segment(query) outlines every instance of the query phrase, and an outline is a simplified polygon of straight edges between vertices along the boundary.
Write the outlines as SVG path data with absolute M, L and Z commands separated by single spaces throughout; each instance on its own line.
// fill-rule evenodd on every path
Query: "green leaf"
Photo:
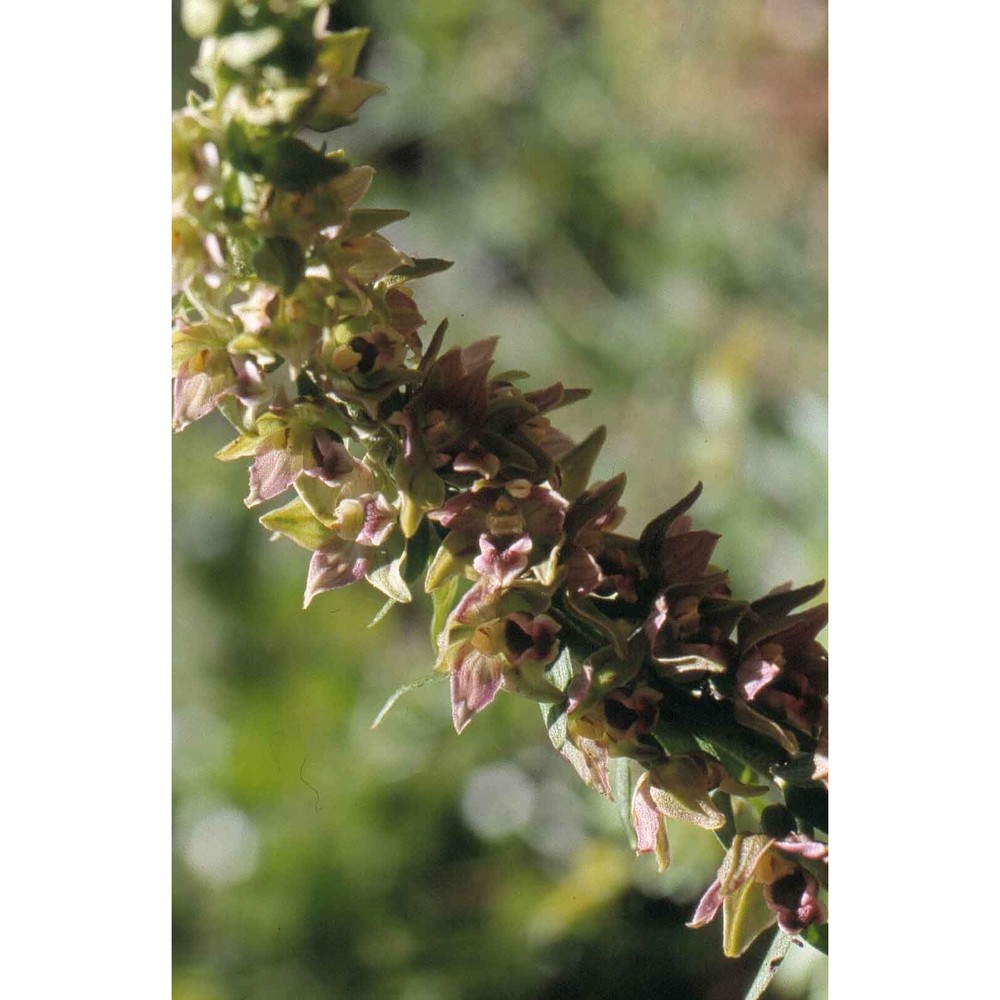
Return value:
M 687 754 L 700 748 L 694 737 L 687 733 L 665 725 L 660 720 L 651 734 L 659 745 L 669 754 Z
M 453 532 L 446 536 L 427 569 L 424 586 L 427 593 L 434 593 L 446 581 L 456 576 L 469 561 L 468 557 L 459 556 L 454 553 L 467 544 L 466 539 Z
M 571 502 L 583 493 L 589 483 L 594 463 L 606 439 L 606 427 L 602 425 L 597 428 L 581 442 L 560 458 L 557 463 L 560 473 L 560 494 Z
M 260 155 L 260 173 L 279 188 L 298 193 L 304 193 L 324 182 L 347 172 L 349 168 L 347 161 L 334 154 L 328 155 L 321 153 L 302 140 L 290 137 L 284 137 L 265 146 Z
M 215 458 L 221 461 L 230 461 L 254 455 L 257 449 L 265 439 L 255 434 L 242 433 L 239 437 L 229 443 L 215 453 Z
M 252 268 L 260 278 L 279 287 L 285 295 L 290 295 L 298 284 L 304 273 L 306 261 L 304 252 L 296 241 L 283 237 L 273 237 L 266 240 L 252 256 Z
M 735 958 L 740 956 L 748 949 L 755 939 L 776 921 L 776 916 L 767 906 L 762 887 L 751 878 L 734 891 L 725 895 L 723 902 L 723 951 L 726 957 Z
M 694 504 L 702 492 L 703 484 L 699 481 L 694 488 L 682 499 L 652 520 L 643 530 L 639 539 L 639 554 L 644 566 L 655 576 L 661 570 L 663 541 L 671 524 Z
M 561 751 L 567 739 L 567 724 L 565 704 L 555 703 L 538 703 L 551 743 L 557 751 Z
M 390 224 L 407 218 L 410 213 L 404 210 L 388 209 L 357 209 L 352 211 L 348 222 L 341 237 L 352 237 L 368 235 Z
M 415 279 L 442 272 L 450 268 L 455 262 L 436 258 L 412 258 L 413 262 L 411 265 L 402 265 L 394 269 L 391 273 L 391 277 L 395 277 L 405 280 Z
M 574 669 L 569 646 L 563 646 L 557 658 L 545 671 L 546 680 L 565 694 L 574 676 Z
M 444 481 L 430 468 L 422 465 L 414 468 L 401 457 L 395 464 L 393 473 L 396 484 L 402 496 L 400 519 L 400 526 L 406 539 L 412 537 L 416 532 L 425 513 L 443 505 L 446 489 Z
M 371 30 L 362 26 L 341 32 L 336 32 L 323 36 L 320 41 L 320 47 L 317 60 L 323 71 L 337 81 L 353 76 L 361 53 Z
M 446 584 L 434 590 L 432 596 L 433 611 L 431 625 L 431 641 L 433 649 L 438 650 L 441 645 L 440 641 L 449 615 L 453 607 L 459 581 L 458 576 L 453 576 Z
M 301 474 L 294 481 L 293 486 L 304 504 L 311 512 L 316 519 L 332 530 L 336 524 L 336 509 L 340 494 L 340 490 L 329 486 L 318 477 Z
M 253 134 L 249 133 L 247 128 L 234 118 L 227 127 L 225 137 L 225 154 L 236 169 L 248 174 L 260 173 L 262 166 L 262 160 L 256 148 L 256 144 L 267 140 L 267 135 L 260 130 L 254 130 Z
M 401 686 L 389 697 L 373 721 L 370 728 L 375 729 L 384 719 L 388 713 L 400 698 L 411 691 L 415 690 L 433 682 L 443 680 L 448 674 L 435 671 L 417 680 Z
M 448 320 L 444 318 L 435 330 L 431 340 L 423 354 L 419 364 L 418 370 L 422 373 L 426 371 L 435 360 L 440 350 L 448 327 Z
M 255 271 L 252 261 L 255 250 L 258 245 L 257 241 L 244 238 L 226 237 L 226 254 L 236 277 L 244 279 L 253 277 Z M 242 208 L 234 208 L 231 214 L 238 220 L 242 214 Z M 235 178 L 237 173 L 231 172 L 230 177 Z
M 435 536 L 427 519 L 422 519 L 417 530 L 407 541 L 405 567 L 403 571 L 403 577 L 407 584 L 412 584 L 424 571 L 435 540 Z
M 783 618 L 797 607 L 813 599 L 821 593 L 825 585 L 825 580 L 821 580 L 812 584 L 797 588 L 770 594 L 751 603 L 750 608 L 763 618 Z
M 221 398 L 217 404 L 217 410 L 227 421 L 234 429 L 242 433 L 244 429 L 240 407 L 239 403 L 235 396 L 227 395 Z
M 390 597 L 367 625 L 369 629 L 373 628 L 381 622 L 398 602 Z
M 710 797 L 716 807 L 726 818 L 726 825 L 713 831 L 714 834 L 724 848 L 729 851 L 737 832 L 734 814 L 733 814 L 731 797 L 728 793 L 717 790 L 710 793 Z
M 320 548 L 334 537 L 335 533 L 322 524 L 313 514 L 301 499 L 297 497 L 287 504 L 268 513 L 258 519 L 265 528 L 284 536 L 309 551 L 314 551 Z
M 620 819 L 633 851 L 637 845 L 636 835 L 631 819 L 631 803 L 633 787 L 631 765 L 629 757 L 613 757 L 608 760 L 609 775 L 612 794 L 617 804 Z
M 625 639 L 612 620 L 598 610 L 594 603 L 586 597 L 576 598 L 567 591 L 565 595 L 566 604 L 576 617 L 584 620 L 597 629 L 599 633 L 609 640 L 619 660 L 628 663 L 629 655 Z
M 794 734 L 782 727 L 778 723 L 752 708 L 745 702 L 737 699 L 733 704 L 733 711 L 735 722 L 775 742 L 789 755 L 793 755 L 799 752 L 798 744 Z
M 828 808 L 828 792 L 822 785 L 814 787 L 806 788 L 794 786 L 789 786 L 784 789 L 785 802 L 789 809 L 798 817 L 805 820 L 808 824 L 826 833 L 829 827 Z
M 801 935 L 804 940 L 824 954 L 829 954 L 828 947 L 828 924 L 819 925 L 814 923 L 809 926 Z
M 769 985 L 792 944 L 792 938 L 779 929 L 776 933 L 757 973 L 746 995 L 744 1000 L 759 1000 Z
M 405 559 L 405 555 L 366 574 L 367 581 L 394 601 L 401 603 L 408 603 L 412 601 L 412 595 L 401 573 L 401 566 Z

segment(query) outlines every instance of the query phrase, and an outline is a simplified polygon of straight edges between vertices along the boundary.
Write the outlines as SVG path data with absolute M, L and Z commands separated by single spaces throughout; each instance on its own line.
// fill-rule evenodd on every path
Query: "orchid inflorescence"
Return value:
M 817 637 L 827 620 L 826 604 L 802 609 L 823 587 L 783 587 L 753 602 L 734 598 L 726 572 L 711 562 L 719 535 L 694 527 L 689 513 L 701 484 L 632 538 L 620 532 L 625 475 L 591 484 L 590 473 L 606 437 L 603 426 L 576 444 L 550 422 L 554 411 L 589 394 L 560 384 L 525 390 L 525 372 L 493 370 L 496 337 L 444 351 L 445 321 L 425 340 L 411 282 L 449 267 L 448 261 L 410 257 L 379 232 L 406 212 L 359 207 L 374 172 L 306 139 L 352 122 L 363 102 L 384 88 L 353 75 L 367 31 L 327 32 L 327 7 L 318 0 L 188 0 L 183 24 L 202 44 L 195 74 L 207 89 L 173 117 L 174 425 L 177 431 L 217 409 L 238 432 L 219 459 L 250 458 L 248 507 L 293 491 L 292 499 L 259 518 L 266 528 L 311 552 L 304 601 L 365 578 L 393 604 L 409 602 L 418 580 L 432 597 L 436 671 L 450 678 L 452 717 L 459 733 L 504 690 L 538 701 L 552 742 L 587 784 L 626 809 L 635 849 L 653 854 L 661 871 L 670 864 L 667 818 L 713 830 L 727 847 L 726 858 L 691 920 L 699 927 L 723 910 L 725 954 L 738 956 L 771 924 L 825 949 L 827 734 L 827 656 Z

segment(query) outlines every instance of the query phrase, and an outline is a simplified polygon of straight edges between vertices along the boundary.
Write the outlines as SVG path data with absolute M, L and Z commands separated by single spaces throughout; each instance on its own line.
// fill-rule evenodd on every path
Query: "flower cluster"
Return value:
M 185 27 L 203 41 L 196 75 L 209 89 L 174 117 L 174 422 L 178 430 L 218 409 L 238 433 L 217 457 L 250 460 L 247 507 L 295 494 L 259 518 L 265 527 L 310 551 L 304 602 L 364 578 L 393 602 L 408 602 L 420 578 L 435 606 L 436 670 L 450 676 L 454 727 L 460 732 L 504 690 L 539 702 L 553 743 L 587 783 L 610 798 L 637 771 L 630 804 L 636 848 L 669 865 L 668 818 L 715 831 L 729 847 L 725 864 L 694 915 L 696 927 L 724 909 L 726 954 L 740 954 L 760 931 L 776 921 L 786 934 L 801 934 L 825 921 L 825 796 L 827 781 L 826 655 L 816 638 L 826 622 L 825 604 L 799 611 L 822 587 L 781 588 L 753 603 L 734 598 L 726 572 L 711 562 L 719 535 L 695 528 L 689 513 L 701 485 L 632 538 L 620 532 L 625 476 L 591 484 L 591 471 L 606 434 L 601 427 L 577 444 L 551 424 L 551 412 L 588 394 L 558 383 L 536 390 L 521 388 L 524 372 L 494 372 L 495 338 L 443 352 L 444 322 L 427 341 L 409 282 L 448 267 L 448 261 L 408 257 L 378 231 L 407 213 L 359 207 L 373 173 L 302 137 L 346 124 L 379 86 L 353 76 L 366 32 L 326 32 L 324 6 L 315 0 L 265 4 L 221 0 L 185 5 Z

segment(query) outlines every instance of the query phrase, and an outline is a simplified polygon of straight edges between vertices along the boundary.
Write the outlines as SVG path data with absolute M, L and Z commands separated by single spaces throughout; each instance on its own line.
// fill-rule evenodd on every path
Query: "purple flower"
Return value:
M 797 934 L 811 924 L 825 922 L 825 908 L 818 898 L 818 880 L 794 860 L 795 856 L 826 861 L 827 846 L 798 834 L 788 834 L 778 839 L 762 834 L 737 834 L 713 882 L 702 897 L 688 927 L 705 926 L 723 908 L 725 954 L 731 958 L 742 954 L 759 934 L 776 921 L 784 933 Z M 763 901 L 767 909 L 762 912 L 754 897 L 758 893 L 757 899 Z
M 543 560 L 561 537 L 566 501 L 553 490 L 535 485 L 522 479 L 495 486 L 488 486 L 475 490 L 467 490 L 452 497 L 438 510 L 427 516 L 449 530 L 449 550 L 456 556 L 469 556 L 477 550 L 480 536 L 485 535 L 496 544 L 502 544 L 505 539 L 527 535 L 532 543 L 530 562 Z
M 269 436 L 258 448 L 254 460 L 249 469 L 249 492 L 243 503 L 249 508 L 271 499 L 290 488 L 304 468 L 307 454 L 303 447 L 293 444 L 294 439 L 287 429 Z
M 342 486 L 347 477 L 351 475 L 359 464 L 348 452 L 341 439 L 328 430 L 319 427 L 314 433 L 312 446 L 314 465 L 304 468 L 306 474 L 318 478 L 331 487 Z
M 631 817 L 637 840 L 636 853 L 654 852 L 660 872 L 668 867 L 670 860 L 666 821 L 668 817 L 707 829 L 718 829 L 725 825 L 725 815 L 716 807 L 709 794 L 718 787 L 732 794 L 746 796 L 760 794 L 767 790 L 763 787 L 744 785 L 731 779 L 720 763 L 700 753 L 671 755 L 665 762 L 655 765 L 643 774 L 635 785 L 631 807 Z
M 565 524 L 566 541 L 560 560 L 567 570 L 566 587 L 576 598 L 594 594 L 601 597 L 616 597 L 633 602 L 637 599 L 636 586 L 639 576 L 639 568 L 619 546 L 614 545 L 607 535 L 622 521 L 625 511 L 618 501 L 624 489 L 625 477 L 620 475 L 611 480 L 595 484 L 574 501 L 566 513 Z
M 335 539 L 314 552 L 309 566 L 303 607 L 308 607 L 314 597 L 321 593 L 348 585 L 363 578 L 371 566 L 373 559 L 373 553 L 361 546 Z
M 337 535 L 313 553 L 308 572 L 304 604 L 305 608 L 317 594 L 348 585 L 364 577 L 376 560 L 378 547 L 384 543 L 396 524 L 397 512 L 381 494 L 366 494 L 356 498 L 342 498 L 336 507 L 333 527 Z
M 827 660 L 825 651 L 815 638 L 827 622 L 827 606 L 823 604 L 770 624 L 757 624 L 743 637 L 740 662 L 736 672 L 737 689 L 745 701 L 804 732 L 818 736 L 825 726 L 827 717 Z
M 825 908 L 818 898 L 818 882 L 812 874 L 799 867 L 793 872 L 778 879 L 764 887 L 764 896 L 767 907 L 776 914 L 778 926 L 786 933 L 792 935 L 800 933 L 812 923 L 823 923 L 826 919 Z
M 436 668 L 450 671 L 453 721 L 457 732 L 461 732 L 476 714 L 492 703 L 498 691 L 502 689 L 530 695 L 548 688 L 547 693 L 555 693 L 555 689 L 546 684 L 541 676 L 542 668 L 555 657 L 558 646 L 556 635 L 560 629 L 559 625 L 546 615 L 532 616 L 515 612 L 501 618 L 495 617 L 478 623 L 468 637 L 454 643 L 446 649 Z
M 648 687 L 641 687 L 631 692 L 623 688 L 613 690 L 606 695 L 603 702 L 603 711 L 606 729 L 611 737 L 618 743 L 630 740 L 649 732 L 655 727 L 659 716 L 659 703 L 663 697 L 662 693 Z
M 518 537 L 502 546 L 495 545 L 485 533 L 479 538 L 480 554 L 473 562 L 473 567 L 480 576 L 480 583 L 486 592 L 491 594 L 506 588 L 527 569 L 533 540 L 526 534 Z
M 502 657 L 495 651 L 489 628 L 484 626 L 474 632 L 472 640 L 460 644 L 454 655 L 451 667 L 451 696 L 453 721 L 456 732 L 460 733 L 476 714 L 491 704 L 500 688 L 503 680 Z
M 533 616 L 515 611 L 505 617 L 503 635 L 507 660 L 512 665 L 522 665 L 530 662 L 546 664 L 554 659 L 558 646 L 557 633 L 562 629 L 552 618 L 544 614 Z
M 735 644 L 728 638 L 746 605 L 728 599 L 728 588 L 721 582 L 709 586 L 708 592 L 685 593 L 691 588 L 673 587 L 658 595 L 643 627 L 652 657 L 661 676 L 692 681 L 703 679 L 709 673 L 725 673 L 736 657 Z
M 189 424 L 202 418 L 214 410 L 220 399 L 238 385 L 238 376 L 226 351 L 204 348 L 193 353 L 177 370 L 174 385 L 174 430 L 181 430 Z
M 456 455 L 452 463 L 452 467 L 455 472 L 475 473 L 486 479 L 492 479 L 499 473 L 501 465 L 500 459 L 494 454 L 486 449 L 473 438 L 460 453 Z

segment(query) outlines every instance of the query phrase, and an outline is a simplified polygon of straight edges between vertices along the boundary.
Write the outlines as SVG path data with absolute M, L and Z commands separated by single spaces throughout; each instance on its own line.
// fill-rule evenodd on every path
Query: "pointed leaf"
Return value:
M 592 390 L 588 388 L 568 388 L 563 390 L 561 397 L 558 402 L 547 409 L 546 412 L 562 408 L 587 398 L 592 394 Z
M 796 608 L 818 596 L 825 587 L 825 580 L 821 580 L 812 584 L 803 586 L 799 588 L 773 592 L 751 603 L 750 608 L 763 618 L 782 618 L 786 616 Z
M 399 603 L 408 603 L 412 601 L 412 595 L 401 573 L 401 565 L 403 557 L 385 565 L 381 566 L 365 574 L 367 581 L 391 599 Z
M 307 550 L 312 551 L 319 549 L 333 538 L 335 533 L 322 524 L 298 497 L 285 505 L 262 516 L 259 520 L 264 527 L 289 539 Z
M 767 906 L 761 886 L 750 879 L 733 892 L 723 897 L 723 952 L 727 957 L 734 958 L 741 956 L 761 933 L 776 922 L 776 916 Z
M 552 745 L 558 751 L 562 751 L 567 738 L 567 725 L 565 705 L 556 703 L 539 703 L 540 710 Z
M 606 439 L 606 427 L 602 425 L 597 428 L 581 442 L 560 458 L 557 463 L 561 476 L 559 491 L 561 495 L 571 502 L 583 493 L 589 483 L 594 463 Z
M 383 720 L 399 699 L 405 694 L 422 687 L 432 682 L 444 679 L 448 674 L 433 672 L 417 680 L 401 686 L 389 697 L 374 719 L 370 728 L 375 729 Z
M 251 456 L 255 454 L 263 440 L 259 435 L 246 433 L 242 433 L 239 437 L 229 443 L 215 453 L 216 460 L 225 461 L 230 461 Z
M 717 790 L 710 793 L 711 798 L 716 807 L 726 818 L 725 825 L 713 831 L 716 837 L 725 849 L 729 850 L 737 832 L 730 794 Z
M 265 240 L 253 255 L 251 264 L 257 275 L 265 281 L 278 286 L 286 296 L 291 294 L 303 276 L 306 262 L 304 253 L 301 247 L 296 241 L 283 237 L 273 237 Z
M 625 662 L 629 660 L 628 650 L 625 638 L 617 628 L 612 620 L 598 610 L 594 602 L 586 598 L 574 598 L 568 590 L 564 595 L 566 603 L 576 616 L 583 619 L 598 629 L 600 633 L 610 641 L 619 660 Z
M 565 532 L 570 539 L 574 539 L 580 530 L 600 516 L 612 510 L 620 499 L 626 484 L 625 473 L 621 473 L 610 480 L 596 484 L 580 495 L 568 509 L 565 519 Z
M 403 577 L 407 584 L 411 584 L 424 572 L 432 547 L 436 540 L 429 523 L 426 519 L 422 519 L 416 531 L 409 538 L 406 544 L 406 557 Z
M 788 754 L 793 755 L 798 753 L 799 749 L 797 741 L 794 735 L 769 718 L 752 708 L 744 701 L 737 699 L 733 704 L 733 712 L 734 718 L 740 725 L 757 732 L 780 745 Z
M 431 640 L 433 648 L 438 651 L 441 647 L 447 618 L 453 607 L 459 581 L 458 577 L 453 576 L 446 584 L 435 589 L 432 594 L 433 612 L 431 624 Z
M 693 505 L 702 492 L 703 486 L 700 481 L 687 495 L 667 510 L 652 520 L 641 533 L 639 541 L 639 552 L 643 563 L 652 574 L 659 572 L 662 560 L 661 555 L 662 544 L 670 525 Z
M 366 27 L 356 27 L 340 32 L 333 32 L 323 35 L 319 42 L 320 50 L 316 60 L 325 73 L 336 80 L 352 77 L 355 72 L 358 60 L 371 30 Z
M 469 561 L 467 557 L 459 557 L 455 555 L 455 549 L 460 547 L 464 541 L 455 533 L 450 533 L 445 539 L 438 549 L 427 570 L 424 587 L 427 593 L 435 593 L 447 580 L 455 578 Z
M 398 602 L 391 598 L 389 598 L 368 624 L 367 627 L 369 629 L 373 628 L 381 622 Z
M 413 263 L 409 265 L 401 265 L 391 272 L 391 276 L 407 280 L 419 278 L 445 271 L 450 268 L 455 262 L 436 258 L 413 258 Z
M 574 676 L 574 669 L 571 654 L 568 646 L 564 646 L 555 661 L 545 670 L 545 679 L 561 691 L 566 692 Z
M 759 1000 L 766 990 L 791 946 L 792 938 L 779 929 L 776 933 L 757 973 L 746 995 L 744 1000 Z
M 631 807 L 633 787 L 631 764 L 629 757 L 614 757 L 609 760 L 609 768 L 612 793 L 618 807 L 619 816 L 628 838 L 631 848 L 635 851 L 637 844 L 636 835 L 631 816 Z
M 443 319 L 436 329 L 427 348 L 423 353 L 418 369 L 421 372 L 425 372 L 430 365 L 434 362 L 438 354 L 448 327 L 448 319 Z

